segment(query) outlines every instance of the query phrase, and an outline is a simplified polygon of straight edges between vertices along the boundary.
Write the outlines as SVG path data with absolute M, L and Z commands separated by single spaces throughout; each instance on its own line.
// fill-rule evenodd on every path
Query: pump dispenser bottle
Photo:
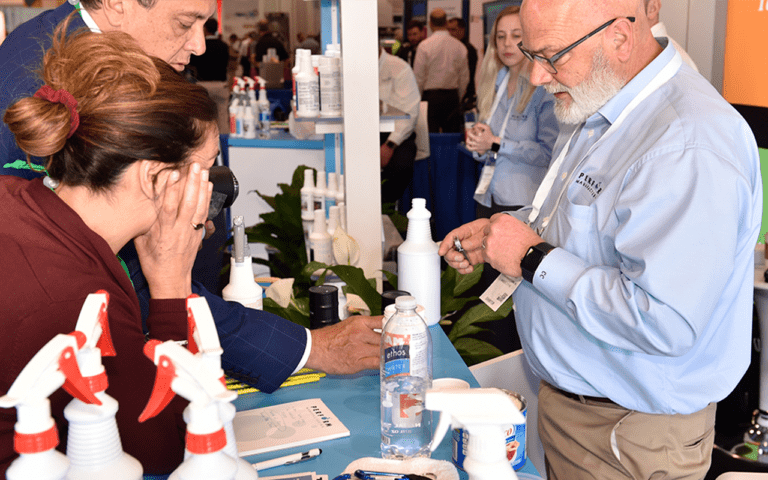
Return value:
M 439 322 L 441 314 L 440 309 L 440 258 L 438 254 L 438 245 L 432 240 L 430 224 L 431 213 L 426 209 L 426 200 L 421 198 L 413 198 L 412 203 L 412 209 L 407 213 L 408 224 L 405 242 L 397 248 L 398 278 L 398 288 L 410 292 L 416 299 L 418 304 L 423 306 L 425 311 L 425 322 L 430 326 Z
M 76 352 L 86 341 L 85 336 L 78 331 L 68 335 L 59 334 L 49 341 L 27 364 L 11 386 L 6 395 L 0 397 L 0 408 L 17 408 L 17 423 L 15 424 L 14 449 L 21 456 L 13 461 L 6 472 L 6 479 L 11 480 L 63 480 L 70 465 L 69 459 L 55 449 L 59 442 L 58 431 L 51 414 L 49 396 L 63 385 L 67 392 L 87 403 L 101 404 L 100 400 L 94 396 L 81 374 L 77 363 Z
M 142 480 L 143 468 L 137 460 L 123 451 L 115 416 L 119 403 L 105 392 L 108 386 L 108 380 L 101 360 L 103 356 L 115 356 L 108 321 L 108 307 L 109 297 L 106 291 L 102 290 L 88 296 L 85 301 L 76 325 L 76 331 L 81 332 L 85 335 L 86 341 L 77 354 L 78 364 L 94 395 L 101 401 L 101 405 L 89 404 L 74 398 L 64 410 L 64 415 L 69 422 L 67 452 L 71 465 L 66 477 L 70 480 Z
M 431 446 L 432 452 L 438 447 L 449 427 L 463 428 L 469 432 L 471 440 L 468 444 L 467 456 L 464 461 L 463 468 L 469 475 L 469 480 L 517 480 L 517 476 L 507 458 L 505 430 L 507 425 L 524 423 L 525 419 L 507 394 L 496 388 L 482 388 L 466 390 L 432 390 L 427 392 L 425 403 L 427 409 L 441 412 L 439 421 Z
M 206 368 L 204 359 L 196 356 L 188 350 L 172 341 L 162 343 L 156 340 L 151 340 L 145 345 L 144 352 L 158 367 L 153 391 L 148 403 L 138 421 L 143 422 L 157 415 L 170 401 L 174 396 L 172 391 L 190 401 L 186 411 L 188 415 L 186 442 L 186 449 L 189 455 L 171 475 L 168 480 L 234 480 L 238 469 L 237 462 L 224 451 L 227 442 L 226 433 L 220 417 L 219 402 L 232 402 L 238 396 L 235 392 L 227 390 L 220 378 Z
M 243 216 L 235 216 L 233 220 L 233 233 L 234 243 L 231 259 L 230 282 L 222 291 L 222 299 L 229 301 L 235 301 L 249 308 L 262 309 L 263 305 L 262 288 L 255 282 L 250 253 L 244 228 Z

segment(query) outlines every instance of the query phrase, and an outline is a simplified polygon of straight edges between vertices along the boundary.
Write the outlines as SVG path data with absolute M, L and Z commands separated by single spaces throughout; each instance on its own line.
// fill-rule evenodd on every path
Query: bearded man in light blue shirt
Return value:
M 457 235 L 474 264 L 485 261 L 508 276 L 524 278 L 513 295 L 518 329 L 527 361 L 542 380 L 539 393 L 539 432 L 545 449 L 549 479 L 703 478 L 710 466 L 716 404 L 731 392 L 749 365 L 753 296 L 753 256 L 762 214 L 762 188 L 757 145 L 747 124 L 703 77 L 687 66 L 667 39 L 653 39 L 642 0 L 525 0 L 520 14 L 524 32 L 520 48 L 535 63 L 530 81 L 545 88 L 556 97 L 555 113 L 564 127 L 555 147 L 553 163 L 530 208 L 469 223 L 448 234 L 439 252 L 463 274 L 473 268 L 451 245 Z

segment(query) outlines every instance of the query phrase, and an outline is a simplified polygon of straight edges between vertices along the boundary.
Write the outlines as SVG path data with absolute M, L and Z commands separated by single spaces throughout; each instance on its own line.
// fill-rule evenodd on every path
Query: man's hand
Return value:
M 351 374 L 368 369 L 378 369 L 380 361 L 380 334 L 373 331 L 374 328 L 380 329 L 382 325 L 382 316 L 352 316 L 345 320 L 333 325 L 310 331 L 312 338 L 312 345 L 306 367 L 322 371 L 328 374 Z
M 467 274 L 473 272 L 473 265 L 485 262 L 482 247 L 486 228 L 489 223 L 489 219 L 477 219 L 477 220 L 461 226 L 450 232 L 441 243 L 438 253 L 445 258 L 446 262 L 462 274 Z M 463 254 L 457 251 L 454 247 L 454 238 L 458 238 L 463 248 L 467 253 L 472 263 L 467 261 Z
M 386 144 L 386 143 L 381 145 L 380 150 L 380 167 L 383 168 L 387 166 L 391 159 L 395 150 Z
M 522 275 L 520 264 L 524 256 L 531 247 L 545 241 L 527 225 L 511 215 L 500 213 L 492 216 L 489 223 L 484 228 L 484 259 L 498 271 L 512 277 L 518 277 Z

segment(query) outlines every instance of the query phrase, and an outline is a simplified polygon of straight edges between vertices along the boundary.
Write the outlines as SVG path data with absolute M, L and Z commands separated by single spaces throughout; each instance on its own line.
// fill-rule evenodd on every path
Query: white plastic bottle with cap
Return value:
M 253 139 L 257 138 L 258 134 L 257 130 L 258 126 L 258 113 L 254 112 L 254 108 L 258 108 L 255 98 L 254 81 L 251 77 L 245 77 L 247 94 L 244 97 L 245 104 L 243 112 L 242 137 L 248 139 Z
M 341 100 L 342 96 L 341 87 L 341 79 L 340 58 L 329 55 L 330 51 L 325 53 L 327 54 L 319 58 L 319 67 L 318 67 L 320 86 L 320 116 L 327 117 L 335 117 L 342 115 L 341 106 Z
M 172 391 L 189 401 L 187 416 L 186 450 L 188 455 L 179 467 L 170 475 L 169 480 L 234 480 L 238 469 L 237 461 L 224 451 L 226 444 L 226 432 L 220 416 L 219 402 L 231 402 L 237 397 L 236 393 L 227 389 L 218 377 L 205 367 L 204 359 L 196 356 L 185 348 L 172 341 L 162 343 L 157 340 L 150 340 L 145 344 L 144 353 L 158 367 L 153 392 L 144 410 L 139 417 L 139 422 L 143 422 L 157 415 L 168 404 L 167 400 L 173 397 Z
M 340 220 L 339 207 L 334 205 L 330 207 L 327 225 L 327 230 L 332 239 L 336 231 L 336 229 L 340 227 Z
M 468 443 L 468 450 L 463 466 L 469 476 L 469 480 L 517 480 L 517 476 L 507 457 L 505 429 L 508 425 L 524 423 L 525 419 L 513 402 L 509 395 L 496 388 L 480 388 L 482 389 L 434 390 L 426 392 L 425 404 L 427 409 L 442 412 L 431 445 L 432 452 L 438 447 L 449 427 L 462 428 L 469 432 L 471 439 Z
M 333 265 L 332 237 L 327 233 L 325 213 L 324 210 L 314 210 L 313 232 L 310 235 L 310 255 L 309 262 L 314 261 L 324 263 L 327 265 Z
M 314 207 L 315 210 L 322 210 L 327 218 L 326 202 L 325 204 L 326 196 L 326 174 L 325 170 L 317 170 L 317 177 L 315 189 L 313 193 Z
M 102 362 L 102 356 L 115 356 L 116 352 L 113 346 L 108 323 L 108 310 L 109 296 L 106 291 L 101 290 L 86 297 L 76 325 L 76 331 L 82 332 L 87 340 L 77 353 L 77 360 L 83 376 L 89 383 L 92 393 L 101 401 L 101 405 L 90 404 L 75 398 L 64 408 L 64 415 L 69 422 L 68 432 L 67 455 L 71 463 L 66 479 L 70 480 L 142 480 L 144 471 L 138 460 L 123 451 L 115 416 L 118 409 L 118 402 L 106 392 L 108 381 Z
M 400 296 L 395 299 L 396 311 L 383 327 L 381 338 L 380 361 L 381 454 L 384 458 L 401 459 L 422 456 L 430 456 L 431 424 L 431 413 L 424 408 L 424 394 L 431 388 L 432 376 L 432 345 L 430 332 L 424 320 L 416 312 L 416 299 L 411 296 Z
M 421 198 L 413 198 L 412 203 L 412 209 L 407 213 L 408 225 L 405 241 L 397 248 L 398 280 L 398 288 L 410 292 L 425 309 L 426 321 L 429 326 L 433 325 L 439 322 L 441 316 L 440 307 L 440 258 L 438 254 L 438 245 L 432 240 L 430 222 L 431 214 L 426 208 L 426 200 Z
M 58 334 L 39 350 L 24 368 L 4 396 L 0 397 L 0 408 L 17 408 L 17 421 L 15 425 L 14 450 L 21 455 L 12 462 L 6 472 L 6 479 L 11 480 L 63 480 L 70 466 L 70 461 L 65 455 L 55 449 L 59 442 L 58 431 L 51 414 L 49 396 L 63 385 L 67 392 L 86 402 L 101 403 L 93 394 L 83 378 L 77 365 L 76 352 L 85 342 L 84 334 L 74 331 L 71 335 Z
M 292 111 L 296 114 L 298 114 L 297 110 L 298 106 L 297 94 L 296 81 L 296 75 L 300 72 L 301 68 L 301 62 L 303 58 L 303 49 L 297 49 L 295 53 L 295 66 L 291 69 L 292 79 L 292 98 L 291 103 Z
M 228 109 L 229 117 L 229 131 L 230 137 L 235 138 L 239 136 L 237 120 L 240 98 L 240 88 L 238 79 L 234 79 L 232 88 L 231 97 Z
M 259 138 L 266 139 L 271 138 L 271 122 L 272 118 L 271 113 L 271 106 L 267 97 L 266 86 L 266 80 L 261 77 L 257 77 L 259 85 L 258 112 L 259 110 Z
M 227 301 L 234 301 L 240 303 L 249 308 L 263 309 L 263 295 L 262 288 L 255 282 L 251 258 L 246 235 L 244 231 L 244 222 L 242 216 L 235 216 L 233 220 L 233 234 L 234 244 L 231 258 L 230 283 L 222 290 L 222 298 Z
M 304 117 L 317 117 L 319 113 L 319 83 L 317 74 L 312 66 L 311 59 L 311 52 L 308 50 L 303 50 L 300 70 L 296 76 L 297 102 L 297 115 Z
M 188 331 L 190 335 L 188 339 L 188 350 L 196 356 L 202 359 L 204 367 L 216 378 L 225 379 L 223 370 L 221 366 L 221 356 L 223 352 L 210 308 L 205 298 L 192 294 L 186 301 L 188 316 Z M 233 424 L 236 413 L 236 407 L 229 401 L 218 401 L 219 414 L 225 430 L 227 443 L 223 451 L 236 461 L 237 467 L 236 480 L 254 480 L 258 478 L 258 474 L 250 464 L 239 456 Z M 191 413 L 189 407 L 184 410 L 184 421 L 190 423 Z M 192 455 L 189 451 L 185 451 L 185 459 Z
M 310 243 L 309 236 L 312 231 L 314 216 L 315 205 L 314 204 L 314 193 L 315 185 L 313 175 L 313 171 L 310 169 L 304 169 L 304 184 L 300 191 L 301 205 L 301 216 L 307 255 L 308 260 L 310 257 Z

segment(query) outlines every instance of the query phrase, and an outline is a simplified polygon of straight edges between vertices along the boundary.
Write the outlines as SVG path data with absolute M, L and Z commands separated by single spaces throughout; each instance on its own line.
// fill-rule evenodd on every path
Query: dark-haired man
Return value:
M 191 55 L 201 55 L 205 50 L 204 22 L 215 13 L 216 0 L 71 0 L 53 10 L 46 11 L 15 29 L 0 46 L 0 107 L 2 111 L 19 98 L 32 96 L 43 83 L 37 73 L 41 67 L 43 54 L 50 47 L 54 28 L 76 11 L 69 26 L 70 31 L 86 28 L 96 31 L 122 31 L 130 34 L 146 52 L 166 60 L 179 72 L 189 63 Z M 246 308 L 238 304 L 226 302 L 206 290 L 200 284 L 193 282 L 193 292 L 205 297 L 212 311 L 224 351 L 222 362 L 224 369 L 235 370 L 242 376 L 251 378 L 256 387 L 265 392 L 271 392 L 278 388 L 287 377 L 302 366 L 320 369 L 329 373 L 353 373 L 360 370 L 378 368 L 379 336 L 372 329 L 380 326 L 380 319 L 371 317 L 357 317 L 330 327 L 309 331 L 298 325 L 266 312 Z M 0 127 L 0 173 L 35 178 L 42 174 L 27 167 L 26 155 L 17 147 L 13 136 L 4 123 Z M 126 264 L 137 293 L 144 318 L 147 314 L 149 294 L 132 242 L 119 253 Z M 32 162 L 43 166 L 45 160 L 33 158 Z
M 426 38 L 426 27 L 422 21 L 414 19 L 409 22 L 406 29 L 407 41 L 398 51 L 397 55 L 404 60 L 413 68 L 416 53 L 419 43 Z
M 469 80 L 469 72 L 466 47 L 450 35 L 447 28 L 447 18 L 444 10 L 437 8 L 430 13 L 430 27 L 433 31 L 432 35 L 419 44 L 413 69 L 424 101 L 428 101 L 428 123 L 430 132 L 462 132 L 464 127 L 462 113 L 460 109 L 460 100 L 465 94 Z
M 463 105 L 474 105 L 476 98 L 475 75 L 478 58 L 477 50 L 469 41 L 467 34 L 466 22 L 462 18 L 454 17 L 448 20 L 448 31 L 453 37 L 462 42 L 467 49 L 467 56 L 469 72 L 469 81 L 466 92 L 462 99 Z

